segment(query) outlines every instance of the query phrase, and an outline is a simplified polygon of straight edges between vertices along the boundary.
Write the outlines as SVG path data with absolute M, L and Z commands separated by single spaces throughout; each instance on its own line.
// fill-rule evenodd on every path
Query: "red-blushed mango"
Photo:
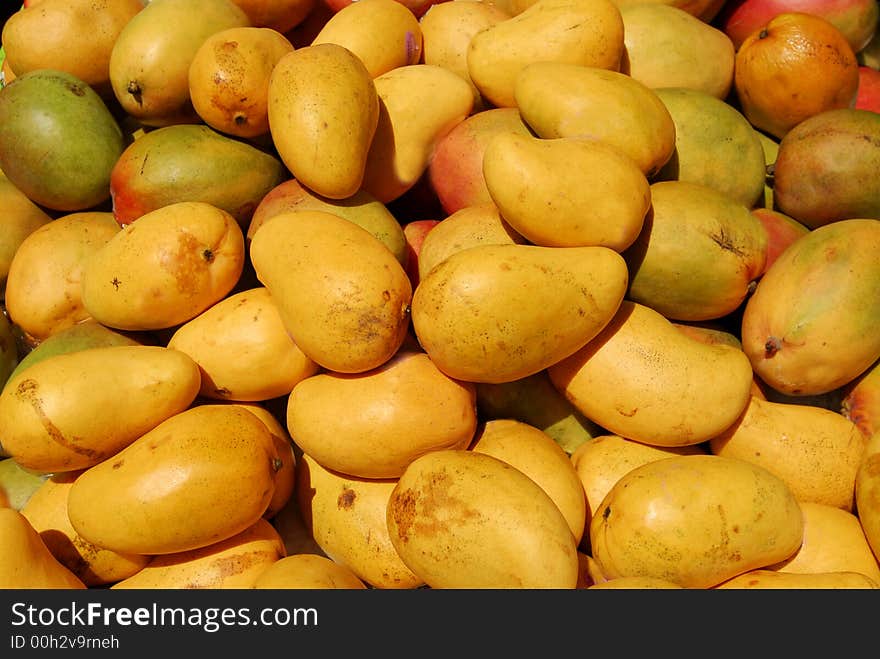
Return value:
M 537 61 L 526 65 L 518 74 L 514 88 L 516 104 L 522 118 L 534 133 L 541 138 L 586 137 L 608 142 L 633 159 L 648 178 L 652 178 L 673 155 L 675 148 L 675 123 L 666 106 L 654 90 L 630 76 L 619 71 L 552 61 Z M 607 119 L 612 116 L 616 119 L 612 122 Z
M 624 299 L 615 315 L 595 337 L 574 354 L 551 365 L 548 370 L 552 382 L 583 414 L 611 433 L 658 446 L 682 446 L 701 443 L 718 434 L 735 422 L 749 402 L 753 376 L 749 362 L 742 350 L 727 344 L 708 344 L 689 337 L 658 311 L 641 304 Z
M 317 194 L 334 199 L 344 199 L 356 193 L 362 186 L 367 157 L 379 120 L 379 100 L 372 77 L 360 58 L 342 45 L 330 42 L 299 48 L 283 56 L 276 64 L 269 79 L 268 96 L 268 116 L 271 139 L 280 157 L 293 176 Z
M 300 210 L 275 215 L 262 225 L 250 242 L 250 257 L 257 276 L 274 300 L 285 326 L 298 347 L 305 355 L 328 370 L 349 373 L 363 372 L 384 364 L 402 345 L 409 327 L 412 286 L 404 268 L 386 246 L 365 229 L 335 214 L 318 210 Z
M 790 245 L 764 274 L 744 306 L 741 325 L 742 344 L 756 374 L 768 385 L 783 394 L 799 396 L 826 393 L 846 384 L 868 369 L 880 356 L 880 335 L 875 331 L 880 311 L 880 263 L 875 257 L 880 238 L 880 219 L 851 219 L 837 221 L 814 229 Z
M 417 286 L 412 301 L 412 324 L 419 341 L 437 367 L 453 378 L 475 382 L 506 382 L 531 375 L 572 354 L 590 340 L 611 320 L 623 299 L 628 277 L 625 262 L 618 252 L 603 246 L 571 247 L 545 247 L 526 244 L 482 244 L 457 251 L 433 267 Z
M 686 588 L 711 588 L 741 573 L 770 566 L 793 555 L 802 543 L 804 526 L 803 515 L 796 499 L 784 482 L 763 468 L 742 460 L 711 455 L 682 455 L 652 461 L 630 470 L 608 491 L 590 525 L 592 555 L 607 579 L 636 576 L 662 578 Z
M 287 33 L 303 23 L 317 5 L 317 0 L 233 0 L 247 15 L 251 24 L 256 27 L 266 27 L 282 33 Z
M 765 261 L 764 272 L 768 269 L 785 249 L 798 238 L 802 237 L 809 232 L 809 228 L 785 214 L 767 207 L 755 207 L 750 210 L 762 223 L 767 233 L 767 253 Z
M 471 38 L 466 55 L 468 70 L 471 79 L 483 97 L 496 107 L 514 107 L 518 105 L 514 92 L 517 76 L 524 67 L 536 61 L 558 62 L 584 67 L 619 70 L 624 50 L 624 25 L 619 9 L 611 0 L 537 0 L 531 6 L 507 19 L 479 31 Z
M 840 405 L 839 410 L 844 416 L 857 425 L 864 435 L 870 438 L 874 435 L 880 433 L 880 360 L 863 373 L 840 389 Z
M 617 148 L 598 140 L 573 138 L 546 139 L 503 132 L 488 142 L 483 159 L 483 174 L 490 196 L 505 220 L 520 234 L 534 244 L 551 247 L 603 246 L 621 252 L 634 242 L 642 229 L 645 217 L 651 207 L 650 183 L 634 160 Z
M 512 132 L 519 135 L 533 135 L 522 119 L 517 108 L 497 108 L 491 107 L 472 114 L 437 141 L 427 171 L 428 180 L 444 210 L 450 215 L 463 208 L 491 202 L 492 198 L 487 188 L 483 171 L 483 158 L 486 148 L 493 137 L 500 133 Z M 479 3 L 458 3 L 463 4 L 483 4 Z
M 429 586 L 436 589 L 476 588 L 511 589 L 575 589 L 579 578 L 579 562 L 575 541 L 565 517 L 550 497 L 534 480 L 512 465 L 491 455 L 468 450 L 439 450 L 426 453 L 410 463 L 392 491 L 387 504 L 387 526 L 391 542 L 403 562 Z
M 770 471 L 785 482 L 799 501 L 819 503 L 851 511 L 854 503 L 854 488 L 857 471 L 861 463 L 867 440 L 853 423 L 837 412 L 811 405 L 784 403 L 758 399 L 753 397 L 739 419 L 727 429 L 709 441 L 709 448 L 713 454 L 736 458 L 754 463 Z
M 366 584 L 376 589 L 415 589 L 424 585 L 424 581 L 404 563 L 391 542 L 386 521 L 386 512 L 390 496 L 396 484 L 397 479 L 362 479 L 326 469 L 305 452 L 298 461 L 296 498 L 305 527 L 327 557 L 347 567 Z
M 68 496 L 68 512 L 71 524 L 79 535 L 96 545 L 119 552 L 157 555 L 170 554 L 202 548 L 240 533 L 262 518 L 274 492 L 275 473 L 280 466 L 275 443 L 267 426 L 254 414 L 236 405 L 222 404 L 195 405 L 172 416 L 139 437 L 110 458 L 87 469 L 74 482 Z
M 0 433 L 4 449 L 23 467 L 46 474 L 87 468 L 109 458 L 163 421 L 187 408 L 198 394 L 200 379 L 198 365 L 186 354 L 161 346 L 117 345 L 86 349 L 49 357 L 23 370 L 8 381 L 0 394 Z
M 386 362 L 375 369 L 354 375 L 327 372 L 314 375 L 298 383 L 289 394 L 287 406 L 287 428 L 299 447 L 326 468 L 349 475 L 364 478 L 398 478 L 412 460 L 429 451 L 451 448 L 466 448 L 473 439 L 477 424 L 474 384 L 457 381 L 440 371 L 426 353 L 404 347 Z

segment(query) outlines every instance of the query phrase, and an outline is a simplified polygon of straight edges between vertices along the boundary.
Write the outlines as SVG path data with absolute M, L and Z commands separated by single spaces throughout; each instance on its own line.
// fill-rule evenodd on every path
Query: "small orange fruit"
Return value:
M 858 63 L 856 56 L 842 32 L 821 16 L 799 12 L 788 12 L 777 15 L 747 37 L 740 46 L 735 59 L 734 85 L 743 113 L 753 126 L 779 139 L 795 125 L 813 115 L 826 110 L 850 107 L 854 104 L 859 84 Z

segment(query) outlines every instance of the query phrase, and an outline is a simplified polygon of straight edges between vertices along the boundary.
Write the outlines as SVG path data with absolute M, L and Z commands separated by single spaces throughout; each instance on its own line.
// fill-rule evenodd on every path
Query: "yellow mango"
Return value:
M 379 102 L 379 113 L 376 130 L 367 156 L 362 187 L 384 204 L 393 201 L 412 188 L 425 172 L 437 142 L 471 114 L 473 106 L 473 96 L 468 84 L 461 78 L 447 69 L 436 65 L 415 64 L 396 68 L 376 77 L 374 83 Z
M 253 585 L 254 589 L 366 589 L 366 584 L 348 567 L 321 555 L 313 554 L 297 554 L 287 556 L 278 560 L 267 568 L 258 576 Z
M 317 194 L 334 199 L 343 199 L 354 195 L 362 186 L 367 157 L 379 120 L 379 100 L 372 77 L 360 58 L 342 45 L 331 43 L 323 43 L 299 48 L 283 56 L 275 65 L 270 75 L 267 96 L 269 129 L 273 144 L 283 162 L 295 178 Z
M 674 582 L 662 578 L 647 576 L 635 576 L 624 576 L 611 579 L 596 583 L 588 587 L 590 589 L 635 589 L 639 590 L 648 589 L 682 589 L 683 587 Z
M 596 515 L 602 501 L 612 487 L 629 471 L 650 461 L 681 455 L 705 454 L 704 448 L 699 444 L 676 447 L 657 446 L 625 438 L 618 435 L 604 434 L 582 444 L 571 455 L 570 459 L 585 491 L 587 505 L 588 522 Z
M 65 215 L 39 227 L 28 235 L 20 244 L 10 264 L 6 286 L 5 304 L 9 317 L 23 331 L 30 341 L 39 342 L 58 332 L 90 319 L 82 299 L 82 280 L 88 260 L 121 230 L 110 211 L 85 211 Z
M 159 126 L 180 123 L 197 123 L 199 118 L 192 105 L 189 93 L 188 71 L 192 60 L 202 42 L 215 32 L 233 27 L 245 27 L 251 25 L 247 14 L 231 0 L 152 0 L 127 22 L 113 43 L 109 61 L 109 75 L 112 91 L 125 113 L 147 126 Z
M 580 544 L 586 525 L 587 513 L 584 489 L 568 455 L 549 435 L 532 425 L 513 419 L 494 419 L 482 423 L 469 450 L 495 457 L 513 466 L 527 475 L 547 493 L 562 513 L 570 528 L 576 544 Z
M 208 546 L 241 532 L 263 516 L 274 492 L 274 474 L 280 466 L 278 454 L 270 432 L 264 423 L 252 413 L 235 405 L 205 404 L 192 407 L 169 418 L 141 436 L 113 457 L 86 470 L 75 481 L 69 493 L 68 512 L 71 523 L 78 534 L 94 544 L 123 553 L 170 554 Z
M 786 482 L 799 501 L 827 504 L 848 511 L 853 511 L 855 479 L 864 454 L 867 441 L 856 425 L 839 413 L 812 405 L 777 402 L 752 397 L 739 420 L 710 440 L 709 447 L 713 454 L 738 458 L 764 467 Z
M 327 557 L 351 569 L 365 584 L 378 589 L 414 589 L 424 585 L 424 581 L 410 570 L 392 545 L 386 521 L 386 508 L 397 479 L 366 479 L 350 476 L 326 469 L 305 452 L 298 463 L 296 497 L 305 526 Z
M 880 584 L 880 566 L 867 541 L 858 517 L 854 513 L 826 504 L 801 501 L 800 505 L 804 518 L 804 539 L 800 548 L 793 556 L 778 564 L 768 567 L 779 572 L 796 573 L 812 573 L 853 572 L 860 573 Z
M 491 201 L 461 208 L 446 217 L 438 224 L 433 227 L 424 238 L 418 253 L 418 264 L 419 280 L 424 279 L 432 268 L 453 253 L 468 247 L 484 244 L 521 244 L 529 242 L 511 226 L 502 216 L 497 206 Z
M 469 75 L 483 97 L 496 107 L 514 107 L 518 105 L 514 91 L 517 76 L 524 67 L 536 61 L 558 62 L 575 66 L 619 70 L 624 50 L 624 25 L 619 9 L 611 0 L 538 0 L 525 10 L 480 31 L 471 38 L 466 55 Z
M 170 328 L 190 320 L 226 296 L 236 284 L 243 270 L 246 256 L 243 231 L 230 213 L 207 202 L 173 202 L 149 212 L 124 227 L 91 256 L 84 265 L 81 284 L 82 305 L 92 318 L 110 327 L 125 330 L 153 330 Z
M 474 112 L 480 111 L 491 107 L 483 98 L 481 93 L 471 79 L 467 62 L 467 53 L 470 42 L 474 35 L 481 30 L 508 19 L 512 16 L 496 3 L 479 2 L 443 2 L 433 3 L 419 20 L 422 36 L 423 63 L 441 66 L 454 72 L 468 82 L 474 95 Z
M 88 588 L 76 575 L 53 556 L 38 533 L 22 513 L 12 508 L 0 507 L 0 589 L 62 589 L 83 590 Z
M 184 353 L 161 346 L 121 345 L 87 349 L 51 356 L 21 371 L 8 381 L 0 394 L 0 434 L 4 448 L 22 467 L 46 473 L 70 471 L 89 467 L 109 458 L 163 421 L 187 408 L 199 393 L 200 375 L 197 364 Z
M 650 307 L 624 299 L 615 315 L 595 337 L 574 354 L 551 365 L 548 370 L 552 383 L 586 416 L 611 433 L 657 446 L 682 446 L 701 443 L 717 435 L 734 423 L 749 403 L 752 380 L 751 365 L 742 350 L 726 344 L 711 345 L 689 338 L 660 313 Z
M 349 475 L 365 478 L 398 478 L 410 462 L 423 453 L 442 448 L 466 448 L 473 438 L 477 423 L 474 386 L 470 383 L 456 381 L 440 371 L 426 353 L 403 348 L 379 368 L 354 375 L 326 372 L 304 379 L 293 388 L 287 403 L 287 428 L 299 447 L 326 468 Z
M 491 455 L 467 450 L 440 450 L 429 452 L 410 463 L 391 493 L 387 508 L 387 524 L 391 542 L 404 563 L 434 589 L 513 589 L 575 589 L 579 579 L 579 562 L 576 544 L 565 517 L 547 493 L 522 471 Z
M 523 119 L 540 138 L 587 137 L 608 142 L 632 158 L 650 180 L 669 160 L 675 151 L 675 124 L 668 110 L 656 92 L 643 83 L 619 71 L 553 61 L 537 61 L 526 65 L 518 75 L 514 87 L 516 104 Z
M 254 235 L 250 247 L 250 256 L 257 278 L 269 291 L 293 340 L 302 352 L 318 364 L 330 370 L 351 373 L 361 372 L 377 367 L 389 359 L 402 344 L 409 326 L 412 285 L 403 267 L 386 246 L 365 229 L 332 213 L 318 210 L 279 213 L 266 221 Z
M 149 556 L 138 554 L 123 554 L 95 545 L 78 535 L 70 523 L 67 511 L 68 496 L 73 483 L 82 471 L 76 471 L 56 474 L 45 480 L 27 501 L 20 511 L 38 533 L 53 556 L 73 573 L 88 587 L 104 586 L 131 576 L 143 568 L 150 560 Z
M 283 543 L 279 535 L 269 522 L 259 518 L 251 525 L 237 534 L 200 548 L 169 554 L 154 556 L 145 567 L 133 575 L 114 584 L 110 588 L 115 590 L 130 589 L 239 589 L 252 588 L 259 576 L 286 555 Z
M 681 455 L 648 462 L 628 472 L 610 490 L 600 505 L 600 511 L 592 520 L 589 531 L 593 556 L 607 579 L 629 576 L 644 576 L 665 579 L 686 588 L 710 588 L 744 572 L 772 565 L 795 554 L 803 539 L 804 520 L 798 502 L 783 481 L 761 467 L 742 460 L 711 455 Z
M 265 135 L 269 132 L 268 109 L 268 93 L 269 79 L 276 63 L 295 48 L 282 33 L 266 27 L 246 26 L 229 28 L 210 35 L 199 47 L 193 57 L 188 70 L 188 82 L 189 94 L 194 110 L 207 125 L 225 134 L 243 138 L 253 138 Z
M 396 0 L 359 0 L 342 7 L 329 18 L 310 44 L 332 43 L 345 47 L 361 59 L 370 75 L 374 78 L 393 69 L 418 63 L 422 55 L 422 32 L 418 19 L 410 9 Z
M 880 433 L 876 433 L 869 440 L 864 450 L 863 457 L 856 475 L 855 490 L 855 503 L 859 520 L 875 558 L 880 562 Z
M 4 299 L 8 273 L 12 261 L 19 247 L 26 237 L 38 228 L 52 221 L 51 217 L 40 207 L 32 201 L 6 177 L 0 171 L 0 205 L 3 209 L 3 226 L 4 230 L 0 236 L 0 299 Z
M 320 367 L 299 349 L 287 332 L 275 302 L 265 287 L 258 286 L 229 295 L 176 329 L 167 343 L 167 347 L 178 350 L 190 356 L 201 368 L 201 395 L 209 399 L 243 401 L 262 401 L 289 394 L 298 382 L 316 373 Z
M 625 263 L 620 254 L 606 247 L 548 247 L 520 244 L 483 244 L 464 249 L 451 255 L 432 269 L 416 288 L 412 301 L 412 323 L 419 342 L 437 366 L 448 375 L 457 379 L 475 382 L 504 382 L 519 379 L 540 371 L 577 351 L 609 322 L 623 299 L 628 277 Z
M 700 91 L 722 100 L 726 99 L 733 83 L 735 50 L 733 42 L 721 29 L 702 20 L 680 7 L 658 2 L 627 3 L 619 7 L 624 25 L 625 54 L 620 70 L 652 88 L 678 87 Z
M 534 244 L 551 247 L 603 246 L 622 252 L 637 239 L 651 205 L 651 193 L 648 180 L 632 158 L 606 143 L 589 139 L 567 138 L 545 139 L 512 133 L 502 133 L 494 137 L 486 147 L 483 160 L 483 172 L 489 193 L 504 219 L 519 233 Z
M 849 572 L 801 573 L 783 572 L 766 569 L 759 569 L 742 574 L 717 585 L 716 589 L 765 589 L 778 590 L 787 589 L 798 590 L 817 589 L 822 590 L 845 589 L 880 589 L 880 583 L 858 572 Z

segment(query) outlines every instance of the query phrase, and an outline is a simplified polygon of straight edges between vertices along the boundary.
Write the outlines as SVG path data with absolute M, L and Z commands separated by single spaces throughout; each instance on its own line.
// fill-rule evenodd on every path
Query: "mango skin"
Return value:
M 10 265 L 17 249 L 27 236 L 53 219 L 44 210 L 34 203 L 7 178 L 0 171 L 0 205 L 3 209 L 3 231 L 0 237 L 0 300 L 4 300 L 7 279 Z
M 869 440 L 865 448 L 862 460 L 856 475 L 855 488 L 855 504 L 857 508 L 859 519 L 868 542 L 875 557 L 880 562 L 880 433 L 876 433 Z
M 812 229 L 835 221 L 854 218 L 880 219 L 880 187 L 876 175 L 880 162 L 880 114 L 864 109 L 845 108 L 823 112 L 805 120 L 793 128 L 780 140 L 773 170 L 773 198 L 776 209 Z
M 822 590 L 841 589 L 880 589 L 880 583 L 861 573 L 852 571 L 813 573 L 793 573 L 776 571 L 771 569 L 757 569 L 737 576 L 715 586 L 716 589 L 766 589 L 775 590 L 788 589 L 797 590 L 818 589 Z
M 48 549 L 39 534 L 21 512 L 10 508 L 0 507 L 0 560 L 0 586 L 4 589 L 33 589 L 84 590 L 88 587 L 71 571 L 57 560 Z
M 247 226 L 256 207 L 266 194 L 290 176 L 279 158 L 248 143 L 223 134 L 205 125 L 178 124 L 151 130 L 128 145 L 112 168 L 110 182 L 114 218 L 123 227 L 149 212 L 170 204 L 183 201 L 199 201 L 208 203 L 231 214 L 243 229 Z
M 169 554 L 202 548 L 240 533 L 262 518 L 274 492 L 274 476 L 279 457 L 269 430 L 259 418 L 242 407 L 225 404 L 204 404 L 191 407 L 166 419 L 110 458 L 82 472 L 69 491 L 68 510 L 70 521 L 77 533 L 94 544 L 123 553 L 150 554 Z M 163 487 L 156 487 L 157 479 L 162 479 Z
M 628 576 L 646 576 L 664 579 L 688 588 L 710 588 L 744 572 L 774 564 L 794 554 L 802 543 L 804 523 L 799 504 L 784 482 L 764 469 L 741 460 L 710 455 L 682 455 L 648 462 L 627 472 L 607 493 L 590 525 L 590 538 L 593 555 L 607 579 Z
M 579 567 L 576 544 L 566 519 L 546 492 L 522 471 L 491 455 L 467 450 L 440 450 L 427 453 L 412 462 L 392 490 L 387 507 L 387 525 L 392 544 L 404 562 L 432 588 L 540 588 L 574 589 L 578 583 Z
M 85 210 L 105 202 L 110 196 L 110 174 L 125 145 L 121 128 L 101 98 L 87 83 L 68 73 L 50 69 L 39 69 L 18 76 L 4 87 L 0 100 L 0 166 L 6 177 L 33 202 L 51 210 L 69 212 Z
M 880 220 L 859 218 L 837 221 L 813 230 L 790 245 L 764 274 L 744 306 L 741 325 L 742 344 L 756 374 L 768 385 L 781 393 L 796 396 L 822 394 L 847 384 L 868 369 L 880 356 L 880 335 L 876 331 L 880 313 L 880 266 L 876 254 L 880 241 Z
M 160 346 L 118 346 L 92 348 L 49 357 L 23 370 L 8 381 L 0 394 L 0 434 L 4 448 L 21 466 L 44 473 L 68 471 L 90 467 L 110 457 L 164 420 L 186 408 L 195 399 L 201 381 L 198 367 L 192 359 L 182 353 Z

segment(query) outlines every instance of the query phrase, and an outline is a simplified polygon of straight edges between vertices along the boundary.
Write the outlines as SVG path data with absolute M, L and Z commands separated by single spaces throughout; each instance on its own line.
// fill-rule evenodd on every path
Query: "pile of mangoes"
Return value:
M 880 588 L 880 182 L 880 113 L 852 95 L 839 107 L 823 107 L 779 137 L 760 130 L 741 103 L 735 75 L 746 10 L 761 13 L 761 0 L 284 0 L 30 0 L 5 23 L 0 137 L 0 588 L 340 588 L 345 589 Z M 870 0 L 849 23 L 816 1 L 814 10 L 851 44 L 848 61 L 876 70 L 878 7 Z

